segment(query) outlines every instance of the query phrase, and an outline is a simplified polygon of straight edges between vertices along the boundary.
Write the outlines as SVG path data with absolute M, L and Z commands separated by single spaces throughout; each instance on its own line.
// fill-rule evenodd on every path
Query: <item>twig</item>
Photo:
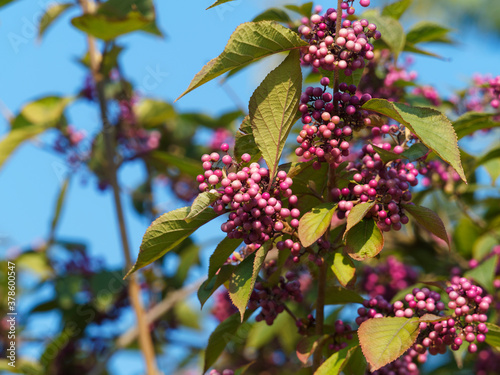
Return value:
M 107 158 L 108 178 L 113 191 L 113 195 L 116 215 L 119 226 L 122 248 L 126 263 L 126 268 L 130 269 L 132 265 L 129 242 L 126 227 L 125 218 L 121 201 L 119 184 L 117 178 L 117 168 L 115 160 L 115 148 L 112 129 L 107 114 L 107 105 L 104 92 L 104 84 L 103 77 L 100 71 L 100 62 L 101 58 L 97 51 L 95 40 L 92 36 L 87 36 L 91 69 L 96 88 L 98 98 Z M 134 274 L 129 277 L 128 292 L 137 319 L 137 323 L 140 347 L 145 360 L 148 375 L 157 375 L 159 372 L 157 367 L 153 342 L 142 303 L 140 287 L 137 280 L 137 276 Z M 92 13 L 95 9 L 95 3 L 91 0 L 80 0 L 84 13 Z

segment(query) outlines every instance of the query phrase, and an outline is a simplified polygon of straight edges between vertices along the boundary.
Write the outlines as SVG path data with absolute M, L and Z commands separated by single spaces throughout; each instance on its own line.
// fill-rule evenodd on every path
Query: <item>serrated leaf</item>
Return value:
M 494 127 L 500 127 L 500 122 L 493 120 L 493 114 L 484 113 L 476 112 L 468 112 L 463 115 L 453 122 L 453 126 L 456 132 L 458 139 L 460 139 L 477 131 L 477 130 L 493 128 Z
M 229 71 L 256 61 L 262 58 L 278 53 L 299 48 L 307 45 L 307 43 L 301 39 L 297 33 L 279 24 L 272 21 L 262 21 L 254 23 L 250 22 L 241 24 L 231 36 L 222 54 L 205 65 L 200 72 L 196 74 L 189 86 L 176 100 L 178 100 L 191 91 L 209 81 Z
M 270 176 L 274 178 L 283 149 L 290 130 L 298 118 L 298 108 L 302 85 L 302 76 L 298 51 L 291 51 L 286 59 L 268 75 L 254 92 L 249 103 L 249 115 L 253 133 L 256 142 L 269 169 Z
M 67 10 L 71 8 L 75 4 L 71 3 L 65 3 L 57 4 L 57 3 L 49 6 L 49 7 L 44 14 L 41 19 L 38 28 L 38 38 L 42 38 L 42 37 L 51 24 Z
M 378 14 L 378 11 L 371 10 L 363 13 L 363 18 L 367 18 L 368 20 L 376 25 L 381 34 L 381 38 L 393 53 L 396 60 L 405 47 L 406 35 L 402 26 L 398 20 L 391 17 Z
M 414 107 L 399 103 L 393 103 L 383 99 L 371 99 L 361 107 L 364 109 L 369 110 L 388 116 L 401 123 L 407 127 L 428 147 L 444 160 L 450 164 L 460 176 L 465 183 L 466 179 L 461 163 L 457 137 L 451 123 L 446 116 L 436 110 L 430 108 Z
M 63 114 L 64 110 L 71 99 L 59 97 L 49 96 L 26 104 L 20 112 L 14 119 L 10 131 L 0 141 L 0 169 L 9 156 L 25 141 L 32 138 L 50 128 L 54 127 L 63 120 Z
M 331 260 L 331 264 L 330 268 L 337 278 L 340 284 L 345 287 L 355 278 L 356 269 L 353 262 L 351 258 L 346 256 L 343 252 L 339 251 L 334 253 Z
M 436 236 L 444 241 L 450 246 L 450 244 L 446 229 L 442 221 L 437 214 L 433 211 L 425 207 L 414 205 L 406 204 L 401 205 L 417 222 L 417 223 Z
M 242 322 L 240 318 L 239 314 L 234 314 L 229 317 L 218 325 L 216 329 L 212 333 L 209 338 L 204 360 L 204 367 L 203 374 L 207 371 L 218 358 L 225 348 L 228 343 L 236 339 L 242 340 L 237 335 L 238 328 L 249 318 L 252 312 L 247 311 Z
M 292 21 L 291 20 L 287 13 L 281 9 L 277 8 L 271 8 L 261 13 L 252 20 L 252 22 L 256 22 L 266 20 L 271 21 L 275 21 L 283 23 L 287 23 Z
M 345 239 L 346 243 L 346 250 L 351 258 L 358 260 L 363 260 L 375 257 L 382 250 L 384 243 L 384 238 L 380 230 L 373 219 L 364 219 L 348 231 Z
M 451 31 L 439 24 L 427 21 L 422 21 L 412 26 L 406 36 L 407 41 L 412 44 L 422 43 L 427 42 L 442 42 L 444 37 Z
M 386 16 L 391 17 L 397 20 L 399 20 L 401 17 L 412 3 L 412 0 L 402 0 L 389 4 L 383 8 L 382 12 L 382 16 Z
M 324 362 L 321 365 L 314 373 L 314 375 L 336 375 L 340 374 L 351 354 L 355 351 L 358 346 L 353 347 L 347 347 L 333 354 Z
M 222 195 L 220 193 L 202 192 L 195 199 L 192 204 L 190 208 L 189 214 L 186 216 L 185 221 L 189 223 L 198 215 L 208 208 L 214 202 Z
M 299 238 L 303 246 L 306 247 L 310 246 L 316 242 L 327 230 L 331 223 L 337 205 L 333 203 L 324 203 L 314 208 L 309 212 L 303 215 L 299 222 L 298 233 Z
M 259 148 L 255 142 L 255 139 L 253 135 L 249 116 L 246 116 L 240 126 L 239 131 L 236 132 L 235 141 L 234 154 L 237 159 L 241 159 L 241 157 L 245 152 L 252 156 L 250 162 L 258 162 L 262 156 L 262 154 Z
M 374 371 L 382 367 L 398 358 L 409 349 L 416 339 L 419 333 L 419 318 L 387 317 L 383 318 L 376 318 L 370 319 L 362 323 L 358 330 L 358 335 L 361 347 L 364 355 L 370 365 L 370 371 Z
M 497 351 L 500 351 L 500 327 L 492 323 L 486 322 L 488 323 L 485 323 L 488 329 L 488 333 L 484 336 L 486 336 L 486 343 L 492 347 Z
M 333 286 L 327 288 L 325 295 L 325 305 L 349 304 L 350 303 L 363 303 L 364 298 L 354 291 L 337 286 Z
M 167 121 L 175 118 L 176 114 L 175 110 L 172 105 L 166 102 L 160 100 L 150 99 L 148 98 L 141 101 L 139 104 L 134 107 L 134 112 L 137 118 L 137 120 L 142 126 L 147 128 L 151 128 L 159 126 L 163 124 Z
M 426 155 L 429 151 L 429 150 L 424 144 L 420 143 L 415 143 L 408 149 L 404 151 L 401 155 L 402 156 L 410 161 L 414 161 Z
M 231 300 L 235 306 L 240 312 L 243 321 L 243 319 L 250 296 L 255 284 L 258 275 L 265 259 L 271 243 L 265 243 L 255 252 L 245 259 L 238 265 L 230 279 L 228 289 Z
M 164 214 L 154 221 L 147 230 L 142 241 L 137 261 L 131 270 L 127 273 L 126 277 L 139 269 L 148 265 L 158 259 L 171 250 L 189 236 L 200 227 L 218 216 L 213 210 L 205 210 L 197 216 L 189 223 L 185 221 L 190 209 L 189 207 L 184 207 Z
M 233 0 L 219 0 L 215 1 L 212 5 L 205 9 L 208 10 L 215 7 L 219 5 L 221 5 L 228 2 L 235 1 Z
M 360 346 L 354 347 L 350 354 L 348 359 L 344 366 L 343 371 L 344 374 L 355 375 L 364 375 L 366 372 L 367 363 Z
M 465 272 L 464 277 L 469 278 L 474 280 L 483 286 L 492 296 L 495 292 L 495 288 L 493 285 L 496 270 L 498 263 L 498 254 L 485 260 L 479 265 L 475 268 Z
M 210 258 L 209 262 L 209 266 L 208 277 L 209 279 L 216 275 L 217 271 L 221 268 L 233 252 L 239 247 L 242 242 L 242 239 L 233 239 L 225 237 L 217 246 Z
M 369 202 L 361 203 L 356 205 L 351 209 L 347 218 L 347 225 L 346 230 L 344 233 L 344 239 L 349 230 L 360 222 L 376 204 L 375 200 L 373 202 Z

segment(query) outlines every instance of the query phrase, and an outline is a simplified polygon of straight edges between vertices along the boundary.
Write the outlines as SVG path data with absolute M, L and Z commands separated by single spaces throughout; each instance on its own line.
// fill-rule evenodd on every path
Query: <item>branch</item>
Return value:
M 107 105 L 104 90 L 104 81 L 100 69 L 101 57 L 98 52 L 96 46 L 95 40 L 92 36 L 87 36 L 91 70 L 96 87 L 103 130 L 103 135 L 105 144 L 107 160 L 107 177 L 112 188 L 116 215 L 119 226 L 122 247 L 127 269 L 131 269 L 132 263 L 130 249 L 126 227 L 125 218 L 121 201 L 119 184 L 117 178 L 117 166 L 115 160 L 115 148 L 112 128 L 107 115 Z M 136 274 L 129 277 L 128 292 L 137 320 L 139 340 L 140 347 L 145 360 L 148 375 L 157 375 L 159 372 L 157 367 L 153 342 L 142 303 L 140 287 L 138 283 Z M 84 13 L 91 13 L 95 11 L 95 3 L 91 0 L 80 0 Z

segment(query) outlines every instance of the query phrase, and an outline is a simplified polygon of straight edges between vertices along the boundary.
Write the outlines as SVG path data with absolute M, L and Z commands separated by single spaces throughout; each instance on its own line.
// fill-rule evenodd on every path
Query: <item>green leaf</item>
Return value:
M 39 99 L 24 106 L 20 113 L 14 118 L 11 129 L 0 141 L 0 169 L 7 159 L 23 142 L 40 134 L 48 129 L 56 126 L 62 121 L 64 110 L 71 99 L 59 97 L 52 96 Z
M 235 141 L 234 154 L 238 161 L 245 152 L 252 156 L 250 162 L 258 162 L 262 156 L 262 154 L 257 145 L 254 138 L 250 121 L 250 117 L 246 116 L 243 121 L 235 137 Z
M 324 203 L 314 208 L 309 212 L 303 215 L 299 222 L 298 235 L 301 242 L 304 247 L 308 247 L 315 243 L 327 230 L 330 226 L 333 215 L 336 209 L 337 205 L 333 203 Z
M 344 233 L 344 239 L 348 231 L 356 225 L 362 220 L 363 220 L 370 210 L 377 204 L 374 200 L 373 202 L 369 202 L 361 203 L 356 205 L 351 209 L 347 218 L 347 225 L 346 230 Z
M 441 56 L 436 54 L 429 51 L 424 50 L 406 41 L 404 51 L 407 52 L 415 53 L 420 54 L 427 56 L 434 57 L 439 59 L 443 59 Z
M 190 208 L 189 214 L 186 216 L 185 221 L 189 223 L 190 222 L 201 213 L 204 211 L 214 202 L 221 196 L 219 193 L 207 192 L 201 192 L 195 199 L 192 204 Z
M 356 269 L 353 262 L 351 258 L 345 255 L 343 252 L 339 251 L 334 253 L 331 260 L 331 264 L 330 268 L 337 278 L 340 284 L 345 287 L 352 281 L 354 280 L 355 276 Z
M 373 219 L 364 219 L 348 231 L 345 239 L 346 243 L 346 249 L 349 255 L 352 258 L 356 260 L 363 260 L 375 257 L 382 250 L 384 243 L 384 238 L 380 230 Z
M 38 37 L 41 38 L 52 23 L 67 10 L 75 5 L 72 3 L 64 3 L 58 4 L 56 3 L 49 6 L 45 13 L 42 17 L 39 24 L 38 31 Z
M 209 338 L 204 360 L 204 368 L 203 373 L 205 373 L 215 362 L 224 350 L 228 343 L 237 339 L 241 340 L 236 333 L 244 321 L 245 321 L 249 318 L 252 312 L 248 310 L 242 322 L 239 315 L 240 314 L 234 314 L 229 317 L 218 325 L 216 329 L 212 333 Z
M 302 337 L 300 341 L 297 343 L 296 352 L 297 357 L 302 364 L 307 364 L 309 359 L 317 349 L 318 345 L 325 341 L 329 336 L 327 335 L 320 336 L 315 334 L 314 336 L 308 336 Z
M 233 239 L 225 237 L 217 246 L 210 258 L 209 262 L 209 266 L 208 277 L 209 279 L 216 275 L 217 271 L 221 268 L 234 251 L 239 247 L 242 242 L 242 239 Z
M 495 295 L 495 289 L 493 283 L 495 277 L 495 273 L 498 263 L 498 254 L 484 261 L 479 265 L 475 268 L 465 272 L 464 277 L 469 278 L 474 280 L 483 286 L 490 294 Z
M 144 127 L 149 128 L 156 127 L 163 124 L 167 121 L 175 118 L 176 114 L 175 110 L 172 105 L 166 102 L 158 100 L 150 99 L 143 99 L 138 105 L 134 107 L 134 112 L 137 117 L 138 122 Z
M 215 291 L 221 286 L 227 282 L 233 273 L 237 266 L 231 265 L 224 265 L 219 269 L 217 274 L 208 279 L 204 281 L 198 290 L 197 295 L 200 302 L 202 309 L 206 302 Z
M 412 27 L 406 36 L 407 41 L 413 44 L 421 43 L 426 42 L 442 42 L 444 37 L 446 39 L 448 32 L 449 34 L 450 29 L 444 27 L 439 24 L 431 22 L 426 21 L 422 21 L 412 26 Z
M 244 23 L 239 26 L 231 36 L 222 54 L 205 65 L 199 73 L 194 77 L 189 86 L 176 100 L 178 100 L 189 92 L 209 81 L 231 70 L 256 61 L 262 58 L 278 53 L 299 48 L 308 45 L 300 37 L 297 33 L 279 24 L 272 21 L 262 21 L 254 23 Z
M 9 4 L 10 3 L 14 1 L 17 1 L 15 0 L 0 0 L 0 8 L 4 6 Z
M 472 252 L 473 258 L 481 262 L 486 256 L 490 254 L 493 247 L 497 245 L 498 243 L 497 233 L 489 234 L 491 233 L 486 233 L 474 241 L 473 247 L 472 248 Z
M 65 200 L 66 194 L 69 184 L 69 177 L 67 177 L 64 181 L 61 187 L 56 204 L 56 208 L 55 209 L 53 219 L 52 217 L 50 232 L 49 236 L 50 240 L 53 240 L 56 228 L 59 221 L 62 208 L 63 205 Z
M 266 77 L 252 95 L 249 105 L 249 115 L 255 141 L 262 153 L 270 172 L 270 177 L 274 178 L 283 149 L 290 130 L 298 118 L 298 108 L 301 92 L 302 76 L 298 51 L 291 51 L 286 59 Z
M 382 12 L 382 16 L 386 16 L 391 17 L 397 20 L 399 20 L 401 17 L 412 3 L 412 0 L 402 0 L 389 4 L 383 8 Z
M 399 103 L 392 103 L 384 99 L 372 99 L 363 105 L 363 109 L 370 110 L 387 116 L 403 124 L 413 132 L 422 142 L 456 170 L 464 182 L 466 182 L 466 178 L 461 164 L 457 138 L 452 125 L 445 115 L 433 109 L 420 107 L 413 107 Z
M 257 322 L 253 324 L 249 332 L 245 345 L 245 350 L 250 349 L 257 350 L 262 348 L 276 338 L 277 338 L 281 341 L 285 335 L 285 331 L 292 331 L 288 329 L 290 324 L 294 324 L 294 322 L 288 314 L 279 314 L 271 326 L 267 325 L 265 321 Z M 289 342 L 287 346 L 294 345 L 294 342 Z M 295 332 L 291 332 L 292 334 L 296 334 Z
M 484 113 L 476 112 L 468 112 L 463 115 L 453 122 L 453 126 L 457 134 L 458 140 L 468 135 L 472 134 L 478 130 L 491 128 L 496 127 L 500 127 L 500 122 L 493 120 L 493 114 Z
M 350 354 L 348 359 L 343 369 L 343 373 L 351 375 L 364 375 L 366 372 L 367 363 L 360 346 L 356 346 Z
M 496 159 L 489 160 L 483 164 L 483 166 L 486 170 L 490 176 L 492 180 L 492 184 L 495 184 L 496 181 L 500 175 L 500 158 Z
M 496 351 L 500 351 L 500 327 L 492 323 L 486 322 L 488 323 L 485 323 L 488 328 L 488 333 L 484 336 L 486 336 L 486 343 L 496 350 Z
M 187 223 L 185 219 L 189 213 L 190 207 L 185 207 L 164 214 L 154 221 L 147 230 L 143 238 L 137 261 L 131 270 L 127 273 L 126 277 L 137 270 L 148 265 L 158 259 L 171 250 L 185 239 L 201 226 L 218 216 L 211 210 L 205 210 L 194 218 L 191 222 Z
M 420 143 L 415 143 L 408 149 L 404 151 L 401 155 L 402 156 L 410 161 L 414 161 L 426 155 L 429 151 L 427 147 L 424 144 Z
M 500 147 L 497 147 L 487 152 L 477 160 L 476 165 L 479 166 L 484 164 L 490 161 L 491 160 L 500 158 Z
M 402 158 L 402 156 L 391 151 L 386 150 L 380 147 L 376 146 L 372 144 L 372 146 L 376 153 L 380 156 L 383 163 L 385 164 L 392 161 L 397 160 Z
M 370 319 L 362 323 L 358 330 L 358 335 L 361 347 L 364 355 L 370 365 L 370 371 L 374 371 L 395 360 L 408 350 L 415 341 L 419 333 L 419 318 L 413 318 L 409 319 L 401 317 L 385 317 Z
M 76 28 L 92 36 L 106 41 L 110 41 L 122 35 L 136 31 L 144 31 L 159 36 L 163 36 L 157 28 L 155 24 L 154 17 L 147 17 L 137 11 L 131 11 L 126 16 L 118 17 L 110 16 L 102 13 L 88 14 L 73 18 L 71 22 Z
M 235 1 L 233 0 L 217 0 L 217 1 L 213 3 L 210 7 L 206 8 L 206 10 L 210 9 L 222 4 L 232 1 Z
M 406 35 L 403 28 L 398 20 L 388 16 L 379 15 L 377 11 L 371 10 L 363 13 L 363 18 L 367 18 L 371 22 L 377 25 L 377 30 L 379 30 L 381 34 L 381 39 L 386 43 L 389 48 L 394 54 L 396 60 L 405 47 Z
M 337 286 L 333 286 L 327 288 L 325 296 L 325 305 L 331 305 L 355 303 L 363 303 L 364 298 L 354 291 Z
M 446 229 L 442 221 L 437 214 L 433 211 L 425 207 L 415 205 L 407 204 L 403 204 L 402 206 L 420 225 L 433 234 L 444 241 L 450 246 L 450 244 Z
M 180 172 L 184 173 L 193 177 L 195 177 L 202 172 L 202 167 L 199 163 L 189 158 L 168 153 L 161 151 L 157 151 L 150 152 L 150 157 L 155 160 L 162 163 L 167 165 L 169 167 L 174 167 L 178 168 Z
M 292 21 L 291 20 L 287 13 L 281 9 L 277 8 L 270 8 L 265 11 L 257 16 L 252 20 L 252 22 L 256 22 L 266 20 L 271 21 L 275 21 L 283 23 L 287 23 Z
M 284 6 L 285 8 L 295 12 L 309 18 L 312 14 L 313 2 L 308 2 L 301 5 L 302 6 L 292 5 L 286 5 Z
M 249 299 L 252 292 L 258 275 L 265 259 L 271 243 L 266 243 L 260 247 L 257 251 L 253 253 L 242 261 L 237 267 L 230 279 L 228 289 L 231 300 L 240 312 L 243 321 L 244 316 Z
M 347 347 L 333 354 L 324 362 L 322 364 L 314 373 L 314 375 L 336 375 L 340 374 L 351 354 L 355 351 L 358 346 L 353 347 Z

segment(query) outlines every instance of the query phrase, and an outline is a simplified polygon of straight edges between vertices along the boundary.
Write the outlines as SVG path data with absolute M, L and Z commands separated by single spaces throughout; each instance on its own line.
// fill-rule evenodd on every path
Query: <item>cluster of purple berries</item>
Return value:
M 477 358 L 475 365 L 476 375 L 491 375 L 500 373 L 500 353 L 494 352 L 491 348 L 487 348 L 489 349 L 482 350 L 478 353 Z
M 346 75 L 350 76 L 354 70 L 364 68 L 365 64 L 365 59 L 370 60 L 374 58 L 373 46 L 370 42 L 370 38 L 379 39 L 381 35 L 375 24 L 370 23 L 365 19 L 351 21 L 346 19 L 342 21 L 342 27 L 336 36 L 336 21 L 338 16 L 335 9 L 329 8 L 324 15 L 314 14 L 308 19 L 302 20 L 303 24 L 297 30 L 310 45 L 302 49 L 301 63 L 305 66 L 312 66 L 315 68 L 322 68 L 329 71 L 342 69 Z M 350 14 L 354 14 L 354 8 L 349 6 L 345 1 L 346 13 Z
M 277 285 L 272 286 L 268 286 L 263 282 L 257 282 L 255 285 L 255 289 L 252 293 L 248 305 L 248 309 L 256 309 L 260 307 L 262 308 L 260 312 L 256 317 L 256 322 L 265 321 L 268 325 L 272 325 L 278 314 L 284 311 L 285 307 L 284 302 L 288 300 L 293 300 L 300 302 L 304 299 L 301 291 L 301 287 L 298 274 L 289 270 L 284 277 L 281 276 Z
M 212 315 L 220 322 L 225 320 L 232 315 L 238 311 L 237 308 L 233 305 L 228 292 L 225 288 L 215 294 L 215 299 L 214 304 L 211 311 Z
M 371 99 L 370 95 L 355 96 L 356 86 L 343 83 L 339 85 L 339 91 L 333 95 L 325 91 L 330 82 L 329 78 L 323 77 L 320 82 L 325 88 L 315 87 L 307 87 L 305 91 L 301 96 L 301 103 L 298 110 L 302 113 L 303 128 L 296 139 L 300 145 L 295 151 L 296 155 L 306 160 L 317 159 L 313 164 L 313 168 L 321 168 L 321 163 L 327 160 L 334 165 L 340 165 L 349 154 L 350 142 L 353 132 L 371 123 L 367 113 L 359 107 Z
M 385 300 L 391 300 L 396 294 L 398 292 L 407 288 L 418 280 L 418 273 L 414 268 L 399 261 L 394 256 L 389 256 L 385 262 L 373 267 L 364 267 L 361 283 L 361 287 L 363 291 L 369 294 L 372 298 L 378 295 L 383 296 Z
M 341 189 L 337 188 L 332 189 L 331 196 L 338 204 L 337 216 L 340 220 L 347 216 L 356 203 L 377 202 L 366 216 L 375 218 L 381 231 L 400 230 L 403 224 L 407 224 L 409 220 L 400 204 L 410 202 L 412 197 L 409 187 L 417 185 L 418 181 L 416 177 L 419 173 L 412 163 L 407 163 L 399 159 L 387 164 L 383 163 L 380 155 L 376 153 L 371 144 L 369 144 L 362 147 L 361 161 L 351 162 L 348 169 L 357 171 L 353 177 L 354 183 L 350 183 L 347 187 Z M 378 144 L 385 150 L 400 154 L 404 151 L 402 146 L 396 145 L 393 149 L 390 143 Z
M 393 306 L 386 300 L 382 296 L 378 295 L 378 296 L 363 301 L 363 307 L 358 308 L 357 312 L 358 316 L 355 320 L 356 324 L 361 325 L 365 321 L 369 319 L 382 317 L 387 316 L 391 314 L 393 310 Z
M 434 87 L 428 85 L 426 86 L 416 87 L 413 91 L 412 93 L 417 96 L 420 96 L 424 98 L 430 102 L 433 106 L 437 106 L 441 105 L 441 100 L 437 91 Z
M 418 168 L 420 174 L 424 176 L 422 180 L 422 185 L 425 187 L 435 186 L 438 187 L 444 187 L 446 191 L 453 190 L 453 185 L 460 181 L 460 177 L 456 171 L 450 166 L 446 164 L 440 160 L 433 160 Z
M 371 372 L 368 370 L 364 373 L 367 375 L 418 375 L 420 374 L 417 364 L 415 360 L 421 363 L 425 363 L 427 359 L 427 355 L 418 353 L 413 349 L 411 349 L 404 354 L 404 355 L 392 362 L 373 372 Z
M 226 369 L 221 372 L 218 371 L 214 369 L 209 372 L 209 375 L 234 375 L 234 371 L 229 369 Z
M 334 352 L 337 352 L 343 349 L 349 344 L 346 342 L 353 339 L 352 329 L 350 325 L 345 323 L 341 320 L 337 320 L 334 325 L 335 329 L 335 334 L 331 335 L 332 342 L 328 344 L 328 349 Z
M 202 155 L 204 174 L 196 176 L 200 192 L 211 191 L 219 193 L 220 197 L 213 204 L 214 211 L 218 214 L 230 212 L 228 221 L 221 226 L 222 231 L 228 234 L 228 238 L 242 238 L 246 244 L 261 244 L 278 235 L 288 226 L 290 231 L 298 227 L 300 212 L 295 206 L 299 200 L 292 192 L 291 187 L 293 183 L 285 171 L 279 171 L 275 177 L 269 175 L 269 170 L 261 167 L 258 163 L 253 163 L 248 166 L 242 164 L 250 162 L 251 157 L 248 153 L 241 156 L 242 163 L 237 163 L 228 153 L 221 157 L 218 152 Z M 228 144 L 221 144 L 221 150 L 226 154 L 229 148 Z

